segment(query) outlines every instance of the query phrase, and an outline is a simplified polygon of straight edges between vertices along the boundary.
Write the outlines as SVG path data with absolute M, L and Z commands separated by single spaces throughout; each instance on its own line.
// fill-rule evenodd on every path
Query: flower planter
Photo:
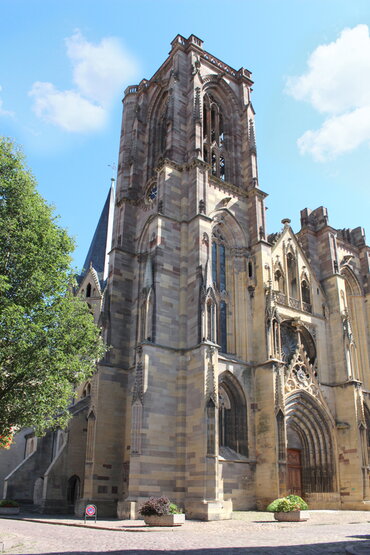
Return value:
M 283 522 L 301 522 L 306 521 L 309 519 L 309 515 L 308 511 L 304 510 L 306 511 L 301 511 L 279 512 L 275 512 L 274 515 L 275 520 Z
M 181 526 L 185 521 L 185 514 L 172 514 L 168 515 L 146 515 L 143 517 L 146 525 L 151 526 Z
M 20 508 L 18 507 L 7 507 L 3 506 L 5 507 L 0 507 L 0 515 L 14 515 L 19 514 L 20 510 Z

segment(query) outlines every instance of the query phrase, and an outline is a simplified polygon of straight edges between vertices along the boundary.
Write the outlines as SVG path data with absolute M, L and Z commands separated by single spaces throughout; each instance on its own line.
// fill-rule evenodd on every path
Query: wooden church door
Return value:
M 287 449 L 288 473 L 288 481 L 287 485 L 288 493 L 300 496 L 302 496 L 302 474 L 301 455 L 301 451 L 298 449 Z

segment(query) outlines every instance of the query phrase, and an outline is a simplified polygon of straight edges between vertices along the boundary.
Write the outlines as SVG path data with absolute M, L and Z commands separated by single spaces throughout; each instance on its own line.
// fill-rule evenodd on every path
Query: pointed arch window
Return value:
M 226 289 L 226 252 L 224 244 L 213 241 L 212 246 L 212 279 L 214 284 L 219 291 L 222 291 Z
M 301 282 L 301 296 L 303 305 L 303 309 L 309 312 L 313 311 L 312 310 L 311 301 L 311 293 L 309 284 L 307 279 L 303 279 Z
M 227 352 L 227 306 L 225 301 L 221 301 L 219 308 L 219 323 L 218 328 L 219 332 L 218 337 L 218 342 L 221 347 L 221 351 L 225 353 Z
M 287 258 L 287 269 L 288 273 L 289 291 L 290 296 L 294 298 L 295 299 L 297 299 L 298 295 L 297 286 L 297 275 L 296 262 L 295 258 L 292 253 L 288 253 Z
M 168 93 L 166 90 L 158 101 L 150 118 L 149 156 L 148 173 L 148 178 L 155 173 L 155 169 L 161 157 L 165 156 L 167 145 L 167 139 L 169 123 L 168 113 L 169 99 Z M 136 148 L 137 141 L 134 136 L 133 139 L 133 144 Z
M 86 297 L 91 297 L 91 295 L 92 287 L 90 283 L 89 282 L 86 288 Z
M 87 382 L 84 387 L 83 390 L 82 394 L 82 398 L 84 398 L 91 395 L 91 383 L 89 382 Z
M 362 339 L 360 330 L 363 325 L 362 320 L 362 311 L 359 306 L 359 303 L 362 303 L 363 291 L 353 270 L 347 266 L 344 266 L 341 273 L 344 278 L 345 286 L 344 312 L 346 317 L 344 322 L 347 339 L 353 374 L 357 379 L 364 380 L 363 374 L 364 370 L 361 359 L 357 354 L 361 352 Z
M 226 250 L 225 245 L 221 242 L 224 238 L 217 232 L 215 238 L 212 243 L 212 279 L 217 298 L 216 316 L 217 324 L 217 342 L 221 347 L 221 351 L 227 353 L 227 304 L 224 298 L 227 298 L 226 291 Z
M 224 180 L 225 180 L 225 166 L 226 168 L 225 157 L 223 152 L 224 146 L 224 122 L 221 110 L 219 106 L 215 101 L 211 95 L 206 94 L 204 97 L 203 110 L 203 160 L 211 165 L 212 174 Z
M 222 448 L 227 448 L 248 457 L 247 424 L 247 415 L 245 399 L 239 385 L 227 377 L 223 377 L 219 385 L 219 445 L 222 455 Z M 224 449 L 224 454 L 228 451 Z
M 159 143 L 158 147 L 159 155 L 163 155 L 166 149 L 167 135 L 167 122 L 166 113 L 163 113 L 160 120 L 158 124 L 158 143 Z

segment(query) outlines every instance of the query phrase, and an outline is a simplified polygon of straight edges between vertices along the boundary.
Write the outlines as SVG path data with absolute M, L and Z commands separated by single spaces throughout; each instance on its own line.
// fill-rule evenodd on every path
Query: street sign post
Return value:
M 91 504 L 90 504 L 85 507 L 84 516 L 84 522 L 86 525 L 86 519 L 89 518 L 94 518 L 96 524 L 97 516 L 97 508 L 95 505 Z

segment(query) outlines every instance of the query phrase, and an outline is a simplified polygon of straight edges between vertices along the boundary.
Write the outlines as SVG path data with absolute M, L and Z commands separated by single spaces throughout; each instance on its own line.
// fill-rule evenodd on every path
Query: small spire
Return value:
M 250 119 L 249 122 L 249 140 L 250 150 L 256 153 L 256 143 L 255 134 L 254 123 L 252 119 Z
M 116 180 L 115 175 L 116 177 L 117 168 L 116 164 L 114 162 L 111 164 L 107 164 L 109 165 L 107 166 L 112 168 L 111 186 L 111 191 L 113 191 L 114 193 L 115 188 L 115 184 Z

